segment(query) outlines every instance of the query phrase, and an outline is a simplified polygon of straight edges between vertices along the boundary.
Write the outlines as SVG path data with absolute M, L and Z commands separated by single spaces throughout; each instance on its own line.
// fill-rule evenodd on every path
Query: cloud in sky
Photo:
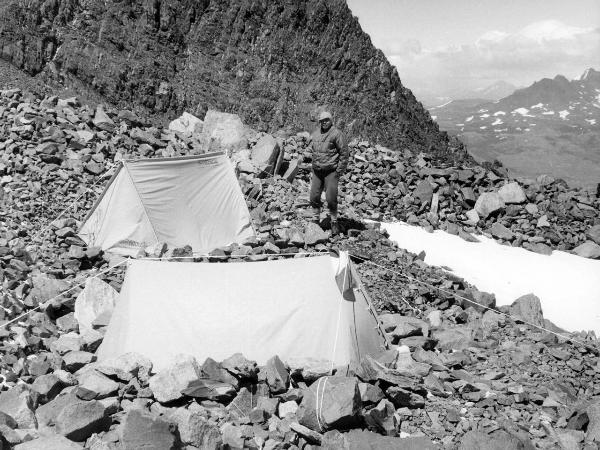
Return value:
M 493 30 L 485 33 L 474 42 L 458 46 L 451 46 L 434 49 L 423 48 L 419 42 L 415 40 L 400 42 L 385 42 L 380 46 L 392 63 L 398 67 L 399 74 L 408 87 L 415 90 L 428 89 L 450 92 L 460 88 L 469 89 L 486 86 L 498 80 L 502 80 L 521 85 L 528 85 L 540 78 L 562 74 L 568 77 L 578 76 L 586 67 L 594 67 L 600 70 L 600 28 L 583 28 L 570 26 L 556 20 L 547 20 L 533 23 L 514 33 Z

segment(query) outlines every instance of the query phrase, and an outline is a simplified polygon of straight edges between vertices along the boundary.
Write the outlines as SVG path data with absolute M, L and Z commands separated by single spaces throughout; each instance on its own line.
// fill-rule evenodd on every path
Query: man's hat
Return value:
M 326 111 L 324 111 L 320 113 L 318 120 L 320 122 L 327 119 L 332 120 L 332 116 L 330 112 Z

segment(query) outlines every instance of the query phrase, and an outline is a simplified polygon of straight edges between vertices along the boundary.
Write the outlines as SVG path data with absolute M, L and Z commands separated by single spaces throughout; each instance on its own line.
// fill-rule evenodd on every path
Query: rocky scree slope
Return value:
M 80 285 L 41 311 L 34 311 L 12 323 L 3 322 L 0 335 L 1 356 L 0 431 L 3 445 L 20 449 L 75 448 L 75 441 L 93 449 L 176 448 L 319 448 L 364 448 L 375 443 L 383 448 L 593 448 L 600 438 L 597 342 L 592 334 L 574 333 L 564 339 L 528 326 L 524 322 L 545 325 L 539 302 L 534 296 L 517 299 L 511 307 L 496 308 L 494 297 L 396 247 L 381 232 L 347 216 L 375 209 L 381 217 L 403 209 L 418 221 L 433 219 L 430 202 L 437 193 L 439 211 L 448 211 L 457 200 L 441 195 L 445 186 L 466 182 L 484 194 L 507 182 L 499 169 L 436 167 L 425 159 L 356 142 L 353 166 L 345 194 L 345 235 L 335 237 L 303 219 L 303 204 L 307 178 L 304 135 L 290 137 L 272 146 L 286 151 L 287 178 L 240 172 L 240 181 L 249 202 L 260 239 L 250 244 L 217 249 L 198 263 L 217 262 L 242 257 L 250 261 L 279 257 L 278 253 L 311 252 L 338 248 L 350 251 L 379 311 L 390 341 L 408 347 L 409 353 L 387 352 L 375 358 L 366 358 L 356 376 L 329 378 L 327 384 L 320 382 L 330 367 L 287 367 L 275 356 L 263 368 L 237 354 L 221 362 L 180 358 L 170 368 L 155 374 L 149 361 L 140 355 L 126 355 L 111 363 L 97 364 L 93 353 L 101 341 L 108 317 L 96 308 L 93 320 L 81 321 L 76 298 L 85 296 L 93 308 L 110 303 L 122 283 L 123 267 L 107 270 L 114 261 L 96 248 L 88 248 L 74 233 L 106 180 L 107 170 L 122 157 L 179 155 L 202 152 L 201 144 L 195 137 L 152 127 L 130 111 L 83 107 L 74 99 L 45 98 L 42 102 L 14 90 L 0 93 L 2 125 L 0 213 L 1 320 L 12 320 L 90 276 L 101 275 L 82 291 Z M 587 227 L 595 216 L 576 216 L 579 194 L 546 177 L 533 183 L 540 210 L 556 203 L 565 206 L 564 223 L 578 223 L 591 239 L 598 239 L 598 226 Z M 382 195 L 393 183 L 406 189 L 402 209 Z M 160 246 L 149 250 L 153 256 L 174 257 L 191 254 L 189 248 L 165 249 Z M 321 385 L 327 420 L 316 421 L 315 390 Z M 260 133 L 250 141 L 250 153 L 265 141 Z M 54 221 L 64 207 L 77 198 L 76 206 Z M 455 223 L 457 232 L 472 239 L 462 223 Z M 467 299 L 473 299 L 487 308 L 471 305 Z M 400 433 L 409 433 L 412 438 L 398 439 Z
M 27 3 L 9 0 L 0 7 L 0 42 L 3 58 L 28 73 L 72 87 L 100 94 L 109 102 L 129 108 L 133 105 L 143 106 L 153 113 L 178 114 L 185 109 L 201 117 L 210 108 L 239 114 L 253 128 L 273 131 L 281 128 L 306 129 L 309 118 L 313 120 L 318 107 L 330 107 L 339 122 L 353 135 L 362 135 L 397 148 L 423 148 L 432 154 L 461 159 L 468 157 L 462 145 L 442 132 L 410 91 L 403 86 L 397 73 L 381 52 L 375 48 L 343 0 L 313 0 L 301 2 L 235 0 L 228 2 L 185 0 L 161 1 L 133 1 L 37 0 Z

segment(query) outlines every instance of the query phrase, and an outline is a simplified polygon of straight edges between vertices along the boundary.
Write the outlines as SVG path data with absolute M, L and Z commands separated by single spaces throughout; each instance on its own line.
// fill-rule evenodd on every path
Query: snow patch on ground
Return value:
M 494 115 L 495 116 L 503 115 L 507 114 L 503 111 L 498 111 L 492 115 Z
M 566 117 L 571 113 L 567 110 L 561 110 L 563 111 L 559 111 L 559 115 L 561 119 L 566 120 Z
M 595 125 L 596 123 L 596 119 L 585 119 L 587 123 L 588 122 L 591 125 Z
M 479 117 L 482 118 L 487 118 L 491 115 L 487 114 L 483 114 Z
M 533 116 L 528 114 L 529 112 L 530 111 L 526 108 L 523 107 L 519 108 L 518 108 L 510 112 L 513 114 L 519 114 L 523 116 L 530 117 L 535 117 Z
M 430 233 L 421 228 L 402 223 L 385 223 L 381 226 L 388 231 L 391 240 L 397 242 L 400 247 L 417 254 L 422 251 L 426 252 L 425 262 L 431 265 L 450 268 L 454 274 L 460 276 L 481 290 L 495 294 L 499 306 L 511 304 L 516 298 L 529 293 L 533 293 L 540 298 L 545 318 L 568 331 L 593 330 L 600 335 L 600 260 L 591 260 L 564 252 L 555 251 L 549 256 L 539 254 L 522 249 L 498 244 L 494 240 L 478 235 L 479 243 L 471 243 L 440 230 Z
M 437 116 L 431 116 L 432 121 L 433 120 L 436 120 L 437 118 Z
M 495 120 L 491 125 L 493 126 L 502 124 L 504 122 L 499 118 Z
M 553 111 L 545 111 L 541 113 L 544 115 L 553 115 L 556 113 Z
M 465 119 L 465 122 L 469 122 L 475 117 L 473 116 L 469 116 L 469 117 Z
M 538 103 L 538 104 L 530 106 L 531 109 L 542 108 L 544 107 L 544 104 L 542 103 Z

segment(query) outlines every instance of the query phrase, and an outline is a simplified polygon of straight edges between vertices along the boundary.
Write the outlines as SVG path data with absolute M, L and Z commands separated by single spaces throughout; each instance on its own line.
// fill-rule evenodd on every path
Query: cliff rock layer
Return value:
M 354 136 L 365 136 L 397 148 L 421 149 L 434 154 L 462 158 L 466 154 L 459 143 L 451 143 L 410 91 L 402 85 L 398 74 L 380 50 L 376 49 L 343 0 L 76 0 L 4 0 L 0 9 L 0 56 L 30 74 L 101 95 L 115 105 L 140 105 L 157 114 L 173 116 L 185 109 L 201 116 L 209 108 L 238 113 L 248 125 L 265 130 L 307 127 L 319 107 L 330 107 L 340 123 Z

